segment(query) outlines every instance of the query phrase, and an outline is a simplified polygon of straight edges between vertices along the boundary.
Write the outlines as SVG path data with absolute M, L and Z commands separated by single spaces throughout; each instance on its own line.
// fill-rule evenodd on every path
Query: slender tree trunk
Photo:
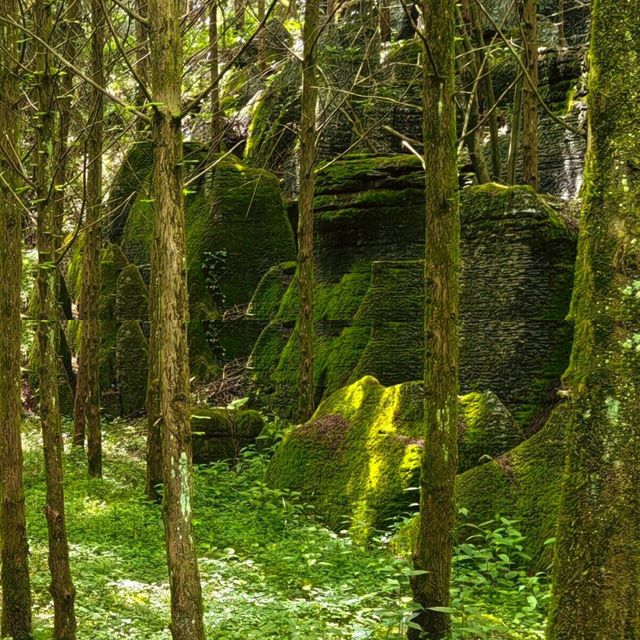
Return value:
M 520 143 L 523 90 L 524 76 L 521 74 L 515 86 L 511 128 L 507 167 L 507 183 L 513 185 L 516 183 L 517 164 L 518 154 Z
M 21 263 L 21 235 L 22 221 L 20 203 L 15 192 L 17 180 L 9 159 L 18 148 L 19 130 L 17 114 L 20 98 L 17 88 L 17 80 L 9 58 L 3 56 L 0 60 L 0 131 L 3 138 L 0 142 L 0 272 L 0 315 L 2 322 L 0 333 L 0 525 L 2 600 L 2 615 L 0 635 L 22 640 L 30 639 L 31 627 L 31 600 L 29 574 L 29 551 L 26 528 L 25 503 L 22 474 L 23 458 L 21 439 Z M 0 32 L 0 46 L 4 52 L 10 52 L 18 59 L 18 35 L 15 29 L 5 25 Z M 0 13 L 17 20 L 18 14 L 16 0 L 0 0 Z
M 553 596 L 548 633 L 549 640 L 638 640 L 640 636 L 640 424 L 640 300 L 640 136 L 637 129 L 640 116 L 640 13 L 636 0 L 594 0 L 592 12 L 589 88 L 589 133 L 584 196 L 572 314 L 576 324 L 572 358 L 566 377 L 574 407 L 568 431 L 568 455 L 561 503 L 553 581 Z
M 174 640 L 204 640 L 202 597 L 192 523 L 192 467 L 189 372 L 187 338 L 188 308 L 185 263 L 186 259 L 182 164 L 183 156 L 181 120 L 182 44 L 180 33 L 181 5 L 179 0 L 150 0 L 149 5 L 150 29 L 150 44 L 154 106 L 152 129 L 154 142 L 153 194 L 154 208 L 153 280 L 155 297 L 152 321 L 156 323 L 154 344 L 159 381 L 159 398 L 163 483 L 163 507 L 171 597 L 171 630 Z
M 51 154 L 55 121 L 56 84 L 53 64 L 49 53 L 43 45 L 36 43 L 36 51 L 38 83 L 36 89 L 37 116 L 35 166 L 34 176 L 37 189 L 37 232 L 38 266 L 37 282 L 38 302 L 37 328 L 40 413 L 42 428 L 45 468 L 46 500 L 45 512 L 48 524 L 49 544 L 49 566 L 51 574 L 51 591 L 54 607 L 54 640 L 74 640 L 76 636 L 76 623 L 74 607 L 75 593 L 70 570 L 64 506 L 62 456 L 63 448 L 60 407 L 58 393 L 58 352 L 59 330 L 58 297 L 59 276 L 56 264 L 57 228 L 56 211 L 52 187 Z M 34 7 L 34 21 L 38 35 L 45 43 L 50 41 L 52 28 L 51 5 L 45 0 L 36 0 Z
M 311 417 L 314 409 L 314 324 L 313 320 L 314 304 L 313 246 L 314 218 L 313 203 L 315 187 L 315 168 L 317 139 L 316 122 L 316 114 L 318 97 L 317 84 L 317 41 L 319 25 L 320 6 L 318 0 L 308 0 L 305 5 L 303 36 L 304 49 L 303 56 L 303 74 L 300 143 L 301 150 L 298 235 L 299 316 L 298 320 L 300 355 L 299 386 L 299 419 L 303 421 Z
M 235 26 L 238 31 L 242 31 L 245 26 L 245 0 L 234 0 L 235 14 Z
M 389 0 L 379 0 L 379 12 L 380 34 L 381 42 L 390 42 L 392 33 L 391 22 L 391 10 Z
M 87 139 L 87 156 L 88 166 L 86 196 L 86 207 L 87 213 L 84 237 L 82 271 L 82 287 L 80 299 L 80 317 L 82 324 L 80 354 L 74 412 L 74 443 L 80 446 L 84 445 L 85 426 L 88 437 L 88 466 L 90 475 L 97 477 L 102 475 L 102 452 L 100 412 L 99 355 L 101 336 L 101 324 L 99 316 L 101 235 L 100 230 L 102 195 L 102 170 L 104 101 L 102 92 L 92 87 L 90 123 Z M 100 0 L 92 0 L 91 77 L 100 86 L 104 86 L 103 56 L 105 21 Z
M 523 114 L 522 147 L 523 163 L 522 174 L 523 182 L 537 190 L 539 185 L 538 168 L 538 100 L 536 94 L 538 86 L 538 35 L 537 0 L 523 0 L 522 11 L 523 53 L 524 59 L 523 61 L 532 83 L 527 80 L 523 83 Z
M 211 95 L 211 146 L 213 152 L 219 152 L 221 148 L 222 136 L 222 115 L 220 105 L 219 68 L 218 18 L 217 20 L 218 6 L 218 0 L 210 0 L 209 23 L 209 38 L 210 64 L 212 88 Z
M 481 112 L 492 110 L 488 118 L 491 154 L 491 177 L 498 182 L 501 178 L 501 162 L 500 139 L 497 111 L 493 108 L 496 102 L 490 63 L 486 51 L 486 46 L 479 11 L 475 1 L 467 2 L 469 18 L 476 45 L 476 55 L 478 59 L 477 67 L 484 70 L 479 85 L 479 94 L 482 105 Z
M 458 395 L 458 358 L 459 256 L 460 221 L 457 190 L 456 125 L 454 101 L 455 42 L 456 0 L 423 0 L 424 38 L 430 50 L 424 61 L 423 117 L 424 150 L 426 163 L 425 309 L 424 318 L 425 350 L 424 400 L 425 414 L 425 433 L 420 485 L 420 507 L 418 535 L 414 552 L 414 566 L 419 573 L 412 580 L 414 599 L 422 608 L 413 621 L 432 639 L 446 638 L 449 627 L 449 615 L 430 608 L 448 606 L 455 511 L 454 485 L 457 465 Z M 421 634 L 416 628 L 409 631 L 409 638 L 418 639 Z
M 135 21 L 136 37 L 136 57 L 134 66 L 137 74 L 143 83 L 147 84 L 149 76 L 149 61 L 148 30 L 147 25 L 137 20 Z M 148 14 L 148 0 L 136 0 L 136 8 L 139 15 L 146 18 Z M 139 86 L 136 93 L 136 105 L 140 111 L 144 110 L 146 99 L 144 92 Z M 144 131 L 147 126 L 146 122 L 142 119 L 138 119 L 137 124 L 138 131 Z
M 479 75 L 488 71 L 477 64 L 477 59 L 473 46 L 466 30 L 466 26 L 462 14 L 458 12 L 463 31 L 461 39 L 460 53 L 465 55 L 457 55 L 456 60 L 459 74 L 468 93 L 464 126 L 464 141 L 467 148 L 478 183 L 483 184 L 488 183 L 491 179 L 482 144 L 482 127 L 478 127 L 480 120 L 480 114 L 478 100 L 478 91 L 480 82 Z
M 258 52 L 258 69 L 263 74 L 267 67 L 266 57 L 267 39 L 269 36 L 268 32 L 261 32 L 257 38 Z M 265 0 L 258 0 L 257 5 L 257 18 L 259 23 L 263 22 L 265 15 Z

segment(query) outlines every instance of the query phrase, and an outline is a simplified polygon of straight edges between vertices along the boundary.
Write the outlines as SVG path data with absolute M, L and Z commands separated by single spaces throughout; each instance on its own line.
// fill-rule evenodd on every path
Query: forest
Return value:
M 640 640 L 640 369 L 640 0 L 0 0 L 0 638 L 26 640 Z

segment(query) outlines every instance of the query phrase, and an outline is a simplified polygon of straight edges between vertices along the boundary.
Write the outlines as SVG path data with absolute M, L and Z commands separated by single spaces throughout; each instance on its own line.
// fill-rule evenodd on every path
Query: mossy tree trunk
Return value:
M 572 420 L 568 435 L 568 455 L 558 531 L 552 605 L 548 635 L 549 640 L 637 640 L 640 636 L 640 440 L 640 196 L 640 13 L 637 0 L 595 0 L 592 6 L 592 24 L 589 83 L 589 135 L 583 207 L 572 315 L 575 321 L 575 337 L 571 363 L 566 377 L 572 396 Z
M 86 224 L 84 230 L 84 240 L 82 260 L 82 288 L 80 298 L 80 318 L 82 322 L 81 339 L 74 413 L 74 444 L 84 447 L 85 431 L 88 435 L 88 466 L 90 475 L 98 477 L 102 475 L 102 446 L 100 413 L 99 362 L 101 334 L 101 324 L 99 316 L 101 235 L 102 193 L 102 172 L 104 100 L 102 92 L 91 86 L 91 109 L 87 142 Z M 101 0 L 91 0 L 92 33 L 91 38 L 91 77 L 100 88 L 105 85 L 103 52 L 104 46 L 105 20 Z
M 298 234 L 298 263 L 300 300 L 298 321 L 300 352 L 299 385 L 299 419 L 303 421 L 311 417 L 315 404 L 314 381 L 314 342 L 313 301 L 314 293 L 313 250 L 314 218 L 313 203 L 315 188 L 315 169 L 317 138 L 316 115 L 318 98 L 317 81 L 317 45 L 320 11 L 320 0 L 308 0 L 305 5 L 303 36 L 304 49 L 303 54 L 303 75 L 300 138 L 301 153 Z
M 31 634 L 31 602 L 29 572 L 29 551 L 27 538 L 23 481 L 23 456 L 21 440 L 21 263 L 22 220 L 20 199 L 15 190 L 18 185 L 11 158 L 18 148 L 19 124 L 17 116 L 20 98 L 17 88 L 17 79 L 9 57 L 4 55 L 0 60 L 0 126 L 4 139 L 0 147 L 0 275 L 0 316 L 2 323 L 0 333 L 0 526 L 2 599 L 2 614 L 0 635 L 18 640 L 26 640 Z M 0 48 L 18 58 L 18 33 L 6 24 L 0 31 Z M 0 0 L 0 13 L 16 21 L 18 13 L 16 0 Z
M 63 446 L 58 386 L 58 363 L 59 323 L 58 298 L 59 277 L 56 256 L 58 222 L 52 186 L 54 175 L 52 166 L 53 134 L 55 127 L 55 112 L 57 88 L 54 63 L 47 48 L 38 42 L 35 47 L 37 84 L 35 88 L 36 124 L 35 129 L 34 180 L 36 188 L 38 271 L 37 276 L 37 314 L 38 380 L 45 469 L 46 495 L 45 512 L 48 524 L 49 562 L 51 577 L 51 591 L 54 607 L 54 640 L 74 640 L 76 636 L 75 593 L 70 570 L 64 503 L 62 455 Z M 52 6 L 45 0 L 36 0 L 33 7 L 34 22 L 37 34 L 42 41 L 49 42 L 52 35 Z
M 188 309 L 186 274 L 186 261 L 182 131 L 181 126 L 181 88 L 183 68 L 180 23 L 183 6 L 180 0 L 150 0 L 149 5 L 151 69 L 152 69 L 154 166 L 152 175 L 154 255 L 152 262 L 154 341 L 156 372 L 159 381 L 158 392 L 159 423 L 162 458 L 163 508 L 171 598 L 171 632 L 174 640 L 204 640 L 202 596 L 192 523 L 192 466 L 189 371 L 187 337 Z
M 423 107 L 423 132 L 426 169 L 425 240 L 425 306 L 424 313 L 425 359 L 424 379 L 425 433 L 421 472 L 419 529 L 413 559 L 417 574 L 412 579 L 413 598 L 422 608 L 413 620 L 417 628 L 410 629 L 409 638 L 421 638 L 420 629 L 434 639 L 444 638 L 448 634 L 449 618 L 445 612 L 433 611 L 432 607 L 447 607 L 449 599 L 455 504 L 454 487 L 457 465 L 458 395 L 458 359 L 459 255 L 460 226 L 457 189 L 456 126 L 454 100 L 456 0 L 423 0 L 424 40 L 428 49 L 424 64 Z
M 522 89 L 522 160 L 522 181 L 537 190 L 539 185 L 538 166 L 538 148 L 539 144 L 538 127 L 538 99 L 536 93 L 539 81 L 538 60 L 538 33 L 537 0 L 522 0 L 521 11 L 521 20 L 523 40 L 523 61 L 529 77 L 524 83 Z

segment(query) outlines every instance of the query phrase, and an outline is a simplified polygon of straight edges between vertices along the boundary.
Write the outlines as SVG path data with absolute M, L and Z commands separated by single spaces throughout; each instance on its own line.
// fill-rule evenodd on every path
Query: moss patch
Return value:
M 390 520 L 405 513 L 416 498 L 407 489 L 417 486 L 423 439 L 423 395 L 421 383 L 411 382 L 386 388 L 370 375 L 336 392 L 323 401 L 309 422 L 288 432 L 268 468 L 267 481 L 274 486 L 298 491 L 315 505 L 317 510 L 332 528 L 348 527 L 358 537 L 365 540 L 374 529 L 387 527 Z M 461 399 L 462 420 L 461 439 L 465 447 L 461 464 L 470 466 L 486 455 L 497 455 L 522 440 L 522 434 L 504 407 L 492 394 L 475 393 Z
M 532 569 L 546 569 L 552 562 L 553 546 L 545 543 L 555 535 L 565 459 L 565 436 L 571 408 L 565 404 L 557 406 L 543 428 L 535 435 L 495 460 L 473 468 L 458 476 L 456 487 L 458 507 L 468 510 L 467 520 L 472 523 L 481 523 L 492 519 L 498 514 L 519 520 L 518 528 L 526 537 L 524 543 L 526 552 L 531 556 Z M 393 543 L 396 550 L 409 557 L 417 530 L 417 519 L 413 518 L 396 536 Z
M 115 360 L 116 368 L 116 378 L 120 396 L 122 415 L 127 416 L 138 414 L 144 411 L 146 398 L 148 371 L 148 343 L 137 320 L 124 320 L 117 331 Z

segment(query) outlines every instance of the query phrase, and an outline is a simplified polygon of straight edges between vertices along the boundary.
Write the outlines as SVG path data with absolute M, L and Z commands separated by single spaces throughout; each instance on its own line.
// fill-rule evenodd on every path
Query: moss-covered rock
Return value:
M 570 412 L 570 405 L 562 404 L 555 409 L 545 425 L 539 432 L 510 451 L 487 463 L 473 468 L 458 476 L 456 485 L 457 503 L 459 508 L 466 510 L 465 521 L 478 524 L 492 519 L 498 514 L 518 520 L 518 528 L 526 537 L 524 542 L 525 550 L 531 557 L 531 567 L 535 569 L 545 569 L 551 564 L 553 553 L 549 540 L 555 536 L 566 451 L 565 438 Z M 394 538 L 393 545 L 398 552 L 409 557 L 417 531 L 417 519 L 413 518 Z
M 142 331 L 139 321 L 135 320 L 125 320 L 120 325 L 117 332 L 115 361 L 116 369 L 116 378 L 119 392 L 122 415 L 129 416 L 143 412 L 145 408 L 148 372 L 148 345 L 147 340 Z
M 320 406 L 309 422 L 288 432 L 267 469 L 267 481 L 272 485 L 298 491 L 315 505 L 317 510 L 332 528 L 348 526 L 357 537 L 366 538 L 374 528 L 385 528 L 390 520 L 404 514 L 416 497 L 407 490 L 417 485 L 423 439 L 423 393 L 421 384 L 414 381 L 386 388 L 370 375 L 330 395 Z M 461 398 L 461 470 L 477 464 L 484 456 L 497 456 L 522 441 L 523 435 L 505 408 L 492 393 L 474 393 Z
M 195 408 L 192 413 L 191 422 L 193 438 L 193 459 L 195 463 L 200 464 L 223 460 L 235 460 L 242 449 L 250 444 L 254 444 L 264 427 L 264 421 L 260 413 L 254 410 L 235 410 L 217 407 L 211 407 L 203 405 Z
M 122 271 L 119 276 L 117 281 L 115 311 L 115 317 L 117 321 L 132 320 L 148 320 L 148 307 L 149 303 L 147 287 L 142 278 L 139 268 L 133 264 L 128 264 Z
M 318 401 L 342 386 L 371 374 L 387 386 L 422 377 L 423 364 L 422 318 L 423 296 L 424 175 L 417 159 L 406 156 L 375 157 L 358 155 L 336 162 L 317 176 L 315 255 L 316 294 L 315 299 L 316 341 L 315 381 Z M 461 366 L 462 392 L 491 389 L 525 428 L 534 430 L 541 425 L 555 401 L 554 390 L 567 363 L 572 334 L 571 325 L 565 321 L 571 295 L 576 238 L 558 214 L 528 188 L 485 185 L 463 189 L 461 196 L 462 233 Z M 256 395 L 281 415 L 294 415 L 296 402 L 289 390 L 296 387 L 298 356 L 296 322 L 298 297 L 297 278 L 294 273 L 286 292 L 281 272 L 274 268 L 259 287 L 252 305 L 268 323 L 256 344 L 250 361 Z

